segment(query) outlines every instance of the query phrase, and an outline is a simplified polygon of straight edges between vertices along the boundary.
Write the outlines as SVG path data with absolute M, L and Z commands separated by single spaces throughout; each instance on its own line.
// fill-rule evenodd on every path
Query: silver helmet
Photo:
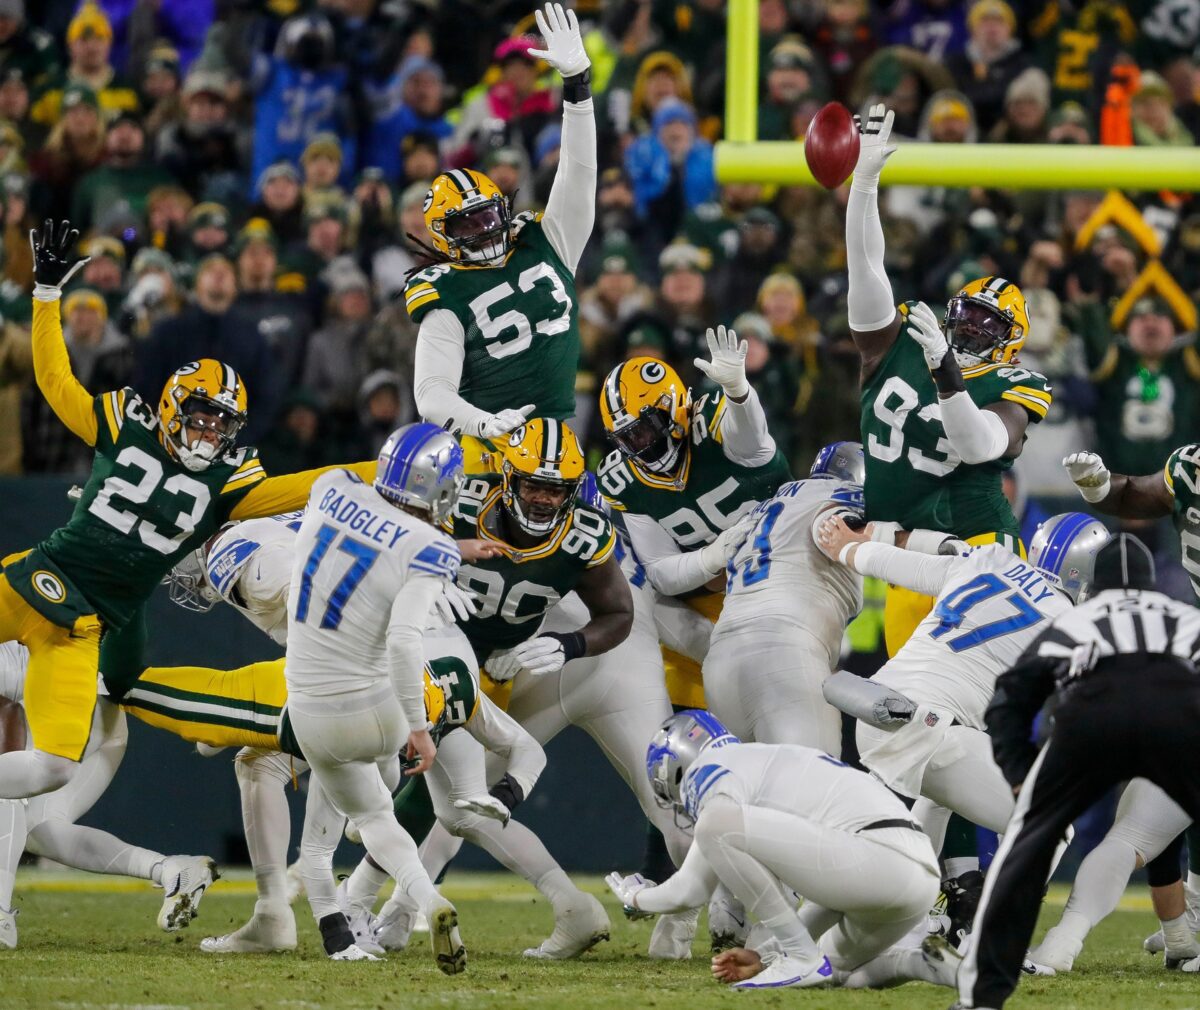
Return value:
M 1063 590 L 1077 603 L 1093 575 L 1096 555 L 1100 548 L 1110 540 L 1111 535 L 1104 523 L 1084 513 L 1070 512 L 1053 516 L 1041 523 L 1029 546 L 1028 560 L 1049 581 Z
M 837 441 L 826 445 L 819 451 L 810 471 L 810 477 L 831 477 L 861 485 L 865 483 L 865 458 L 862 444 L 855 441 Z
M 428 512 L 431 524 L 439 525 L 448 517 L 458 495 L 464 476 L 464 457 L 462 449 L 452 436 L 436 425 L 424 421 L 401 426 L 389 437 L 380 451 L 374 487 L 377 492 L 392 504 Z
M 717 718 L 707 711 L 692 709 L 680 712 L 667 719 L 652 739 L 648 748 L 646 760 L 647 773 L 656 801 L 660 807 L 674 810 L 677 815 L 686 813 L 687 805 L 683 792 L 683 783 L 685 776 L 704 748 L 712 744 L 719 746 L 739 742 Z
M 201 613 L 208 612 L 220 601 L 221 597 L 208 581 L 205 562 L 205 550 L 203 546 L 184 555 L 161 581 L 168 587 L 168 596 L 171 601 L 185 609 Z

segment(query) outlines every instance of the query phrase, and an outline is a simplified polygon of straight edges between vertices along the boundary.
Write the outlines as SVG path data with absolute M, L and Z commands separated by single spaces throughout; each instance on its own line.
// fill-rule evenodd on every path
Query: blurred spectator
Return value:
M 304 245 L 285 251 L 285 258 L 287 267 L 303 276 L 315 304 L 322 305 L 325 299 L 320 278 L 323 271 L 345 251 L 347 239 L 347 217 L 345 207 L 338 203 L 326 202 L 305 210 L 305 219 L 306 232 Z
M 411 378 L 407 379 L 394 371 L 379 369 L 370 373 L 363 382 L 358 394 L 360 442 L 354 454 L 356 458 L 373 458 L 377 456 L 383 444 L 396 427 L 412 419 L 415 411 L 411 394 Z
M 593 235 L 599 237 L 610 231 L 619 231 L 636 238 L 640 228 L 633 188 L 628 176 L 621 167 L 610 167 L 600 174 L 597 185 L 597 212 Z
M 281 161 L 267 167 L 258 181 L 259 200 L 250 209 L 251 216 L 266 220 L 278 242 L 283 246 L 302 240 L 304 236 L 304 205 L 300 174 L 294 165 L 286 161 Z
M 326 432 L 327 425 L 319 402 L 308 389 L 301 387 L 290 390 L 282 401 L 277 422 L 258 444 L 259 454 L 265 469 L 272 473 L 291 473 L 333 464 L 345 459 L 340 447 Z
M 1003 116 L 989 133 L 988 141 L 1000 143 L 1045 143 L 1048 139 L 1048 116 L 1050 108 L 1051 84 L 1045 72 L 1035 67 L 1029 67 L 1013 79 L 1005 94 Z
M 100 294 L 106 302 L 106 317 L 115 321 L 118 317 L 123 296 L 126 255 L 125 248 L 121 241 L 110 236 L 100 235 L 82 242 L 82 250 L 89 259 L 77 276 L 82 285 Z
M 94 93 L 99 109 L 107 116 L 126 110 L 138 111 L 139 105 L 136 91 L 114 67 L 110 59 L 113 39 L 112 27 L 103 11 L 90 0 L 80 7 L 70 24 L 66 34 L 69 59 L 64 81 L 49 88 L 39 95 L 30 113 L 32 120 L 49 126 L 57 123 L 66 108 L 66 92 L 72 85 L 83 85 Z
M 799 281 L 789 273 L 780 272 L 769 275 L 762 283 L 757 293 L 756 306 L 758 311 L 767 321 L 775 341 L 792 348 L 815 344 L 820 340 L 819 324 L 807 311 L 805 295 Z
M 1192 146 L 1195 142 L 1192 135 L 1173 111 L 1173 95 L 1166 81 L 1157 73 L 1146 71 L 1141 74 L 1139 88 L 1132 101 L 1133 133 L 1135 143 L 1141 146 Z
M 692 362 L 695 357 L 705 351 L 705 330 L 714 323 L 714 315 L 708 294 L 706 276 L 712 262 L 707 252 L 685 242 L 676 242 L 665 248 L 659 258 L 660 283 L 653 312 L 646 316 L 634 315 L 626 327 L 627 353 L 650 353 L 644 348 L 649 344 L 677 368 L 688 385 L 694 385 L 699 375 Z
M 608 90 L 604 96 L 604 119 L 618 138 L 625 140 L 649 128 L 651 117 L 660 102 L 671 96 L 691 103 L 693 95 L 688 71 L 678 56 L 665 50 L 646 51 L 646 44 L 654 35 L 648 27 L 644 34 L 635 34 L 634 48 L 623 49 Z
M 893 135 L 915 137 L 919 128 L 920 116 L 925 104 L 933 93 L 954 87 L 953 79 L 941 63 L 933 61 L 916 50 L 892 46 L 877 51 L 856 71 L 849 98 L 852 107 L 859 107 L 869 103 L 884 102 L 895 115 Z
M 1053 110 L 1048 121 L 1049 130 L 1047 136 L 1048 143 L 1089 144 L 1093 142 L 1092 130 L 1089 118 L 1082 106 L 1074 102 L 1064 102 Z
M 886 198 L 889 215 L 911 221 L 923 235 L 927 235 L 946 221 L 948 215 L 954 215 L 957 221 L 969 208 L 969 192 L 960 188 L 902 186 L 888 187 Z M 975 143 L 978 139 L 978 130 L 969 100 L 962 92 L 943 90 L 931 96 L 922 113 L 917 139 L 934 143 Z
M 602 377 L 623 355 L 621 336 L 624 326 L 635 314 L 647 312 L 653 308 L 654 292 L 639 279 L 640 265 L 635 251 L 627 236 L 620 232 L 610 232 L 605 236 L 600 253 L 599 275 L 590 287 L 583 289 L 579 297 L 579 324 L 582 349 L 580 367 L 593 389 L 597 377 Z
M 33 376 L 32 351 L 30 333 L 27 328 L 6 321 L 0 324 L 0 430 L 4 433 L 0 440 L 0 475 L 10 476 L 20 474 L 23 468 L 22 460 L 24 437 L 22 418 L 23 391 L 32 384 Z
M 712 299 L 719 318 L 728 319 L 753 307 L 759 289 L 764 279 L 786 260 L 787 240 L 782 221 L 767 207 L 756 206 L 746 212 L 738 226 L 738 245 L 735 253 L 715 268 L 710 283 Z
M 796 103 L 803 97 L 814 94 L 825 96 L 826 86 L 819 73 L 817 62 L 811 50 L 797 37 L 785 37 L 771 50 L 768 60 L 765 93 L 759 103 L 758 118 L 758 136 L 760 140 L 782 140 L 791 138 L 791 116 Z
M 372 318 L 370 285 L 366 275 L 354 267 L 334 273 L 330 288 L 330 303 L 325 324 L 311 336 L 304 363 L 302 386 L 311 391 L 334 432 L 346 439 L 352 435 L 357 417 L 357 402 L 359 391 L 371 367 L 368 357 L 367 337 Z
M 958 0 L 897 0 L 888 9 L 886 22 L 885 37 L 886 44 L 907 46 L 919 50 L 931 59 L 939 61 L 961 54 L 967 43 L 966 4 Z
M 227 95 L 228 79 L 222 74 L 196 68 L 186 78 L 182 92 L 183 118 L 164 127 L 157 137 L 157 160 L 190 193 L 201 199 L 230 199 L 242 187 L 238 184 L 244 161 L 236 124 L 231 117 Z
M 182 118 L 182 103 L 181 99 L 182 77 L 179 53 L 174 47 L 160 39 L 149 51 L 143 68 L 139 86 L 140 103 L 145 112 L 144 126 L 149 139 L 154 140 L 165 125 Z
M 646 224 L 647 232 L 659 236 L 661 244 L 679 231 L 685 212 L 712 198 L 716 191 L 712 145 L 697 135 L 695 111 L 688 105 L 674 98 L 662 101 L 654 114 L 651 133 L 640 137 L 630 145 L 625 154 L 625 167 L 632 183 L 637 213 Z
M 301 293 L 280 290 L 277 281 L 278 260 L 276 239 L 265 219 L 253 218 L 241 229 L 234 244 L 238 294 L 232 306 L 240 320 L 253 325 L 274 356 L 276 373 L 285 386 L 292 387 L 300 378 L 312 324 L 305 299 Z
M 154 247 L 164 250 L 173 258 L 178 258 L 184 252 L 187 236 L 186 220 L 195 202 L 187 192 L 176 184 L 155 188 L 147 196 L 146 207 L 149 241 Z
M 870 27 L 869 10 L 866 0 L 828 0 L 824 5 L 824 14 L 812 37 L 813 47 L 822 57 L 830 79 L 832 97 L 845 101 L 849 92 L 851 81 L 857 69 L 875 49 L 877 44 Z
M 186 223 L 187 238 L 182 259 L 186 265 L 194 267 L 199 261 L 213 254 L 224 254 L 229 247 L 232 237 L 232 223 L 227 207 L 212 200 L 195 205 L 188 213 Z
M 121 307 L 120 329 L 136 341 L 145 338 L 156 323 L 163 319 L 176 315 L 182 307 L 183 303 L 171 258 L 163 251 L 152 247 L 145 247 L 134 256 L 130 270 L 131 287 Z
M 244 444 L 254 444 L 273 424 L 281 388 L 272 351 L 253 324 L 231 311 L 238 292 L 234 267 L 224 256 L 212 255 L 199 264 L 195 280 L 195 302 L 182 310 L 177 316 L 164 319 L 155 325 L 146 339 L 137 346 L 135 354 L 136 365 L 133 386 L 147 402 L 156 402 L 164 383 L 174 370 L 190 361 L 205 357 L 222 361 L 234 368 L 245 383 L 249 398 L 249 416 L 244 435 Z
M 324 132 L 316 135 L 306 146 L 300 159 L 302 171 L 306 208 L 325 202 L 346 202 L 346 193 L 338 183 L 343 174 L 343 148 L 336 134 Z
M 727 183 L 720 187 L 717 200 L 707 201 L 695 207 L 687 216 L 683 225 L 682 232 L 687 239 L 695 245 L 710 252 L 715 265 L 719 265 L 736 253 L 740 240 L 738 227 L 747 211 L 763 202 L 763 187 L 755 183 Z
M 347 69 L 337 63 L 333 29 L 325 15 L 318 13 L 293 16 L 282 26 L 273 55 L 259 55 L 254 72 L 255 114 L 251 178 L 257 180 L 269 165 L 283 159 L 297 163 L 306 146 L 320 133 L 332 133 L 342 139 L 341 182 L 349 184 L 357 164 L 355 123 L 350 100 L 350 84 Z
M 3 0 L 0 4 L 0 74 L 6 78 L 15 71 L 28 88 L 41 89 L 50 84 L 61 73 L 61 60 L 59 51 L 51 33 L 27 23 L 25 0 Z M 6 112 L 6 118 L 14 118 Z
M 1092 375 L 1099 396 L 1096 417 L 1097 444 L 1102 447 L 1106 464 L 1116 473 L 1146 473 L 1162 467 L 1173 448 L 1200 432 L 1200 358 L 1191 340 L 1178 340 L 1176 319 L 1169 305 L 1155 296 L 1140 299 L 1131 307 L 1124 328 L 1124 338 L 1115 341 Z
M 24 160 L 24 141 L 20 134 L 10 122 L 0 120 L 0 172 L 7 174 L 24 174 L 27 170 Z
M 395 237 L 396 212 L 393 203 L 393 194 L 385 179 L 381 168 L 367 167 L 359 176 L 352 195 L 351 218 L 357 225 L 357 233 L 351 242 L 356 261 L 369 268 L 377 251 L 391 244 Z
M 533 163 L 534 167 L 533 189 L 535 206 L 544 207 L 548 201 L 558 165 L 561 146 L 561 127 L 555 123 L 550 123 L 540 131 L 535 139 Z
M 408 235 L 422 236 L 425 230 L 423 206 L 425 197 L 429 187 L 425 181 L 412 184 L 401 193 L 398 203 L 398 226 L 393 234 L 393 241 L 380 247 L 371 260 L 371 274 L 380 299 L 386 301 L 403 292 L 410 271 L 424 265 L 427 261 L 426 255 L 411 244 Z
M 1005 0 L 979 0 L 970 6 L 967 18 L 970 36 L 964 52 L 950 54 L 945 65 L 955 79 L 958 88 L 967 96 L 975 110 L 980 130 L 986 133 L 992 129 L 1001 117 L 1008 87 L 1017 76 L 1032 65 L 1032 61 L 1015 37 L 1016 18 L 1012 8 Z
M 0 196 L 3 202 L 2 274 L 4 282 L 11 284 L 23 294 L 33 290 L 33 259 L 28 237 L 30 231 L 36 224 L 29 207 L 29 178 L 23 175 L 7 174 L 0 181 Z
M 403 188 L 415 182 L 429 180 L 440 174 L 442 161 L 437 140 L 428 134 L 414 133 L 406 137 L 401 146 L 403 165 L 399 188 Z
M 177 49 L 182 67 L 185 71 L 200 53 L 214 16 L 214 0 L 155 0 L 153 4 L 140 3 L 135 0 L 97 0 L 111 26 L 112 36 L 112 64 L 123 71 L 136 71 L 145 61 L 148 44 L 157 37 L 168 41 Z
M 532 36 L 504 39 L 495 49 L 494 60 L 499 69 L 499 77 L 490 87 L 463 106 L 459 122 L 451 142 L 454 164 L 472 164 L 480 160 L 492 137 L 502 135 L 510 142 L 520 142 L 531 154 L 535 136 L 557 111 L 555 94 L 539 83 L 538 61 L 528 51 L 536 45 Z
M 18 68 L 10 68 L 0 72 L 0 118 L 17 132 L 26 150 L 34 150 L 41 146 L 49 132 L 44 125 L 36 123 L 30 118 L 31 98 L 30 89 L 22 71 Z
M 72 199 L 71 223 L 84 234 L 107 214 L 123 208 L 144 224 L 147 197 L 153 189 L 172 181 L 170 175 L 162 168 L 145 159 L 146 136 L 141 123 L 134 112 L 121 112 L 111 123 L 106 134 L 104 163 L 84 176 L 76 187 Z
M 1130 47 L 1137 37 L 1136 15 L 1131 10 L 1132 5 L 1101 0 L 1037 0 L 1024 6 L 1025 24 L 1036 49 L 1037 63 L 1049 71 L 1053 86 L 1055 103 L 1071 99 L 1089 107 L 1102 86 L 1117 55 Z
M 127 385 L 132 373 L 132 356 L 129 342 L 110 321 L 104 297 L 98 291 L 88 288 L 77 288 L 64 298 L 62 308 L 63 334 L 74 377 L 93 395 Z M 86 475 L 91 469 L 93 450 L 62 424 L 41 394 L 32 388 L 27 395 L 23 419 L 24 467 L 27 472 L 46 472 Z
M 746 368 L 747 375 L 759 398 L 768 422 L 768 426 L 779 450 L 789 460 L 793 458 L 797 399 L 799 392 L 799 378 L 794 358 L 787 349 L 776 343 L 772 327 L 762 315 L 754 312 L 744 312 L 733 319 L 732 328 L 747 345 Z M 711 385 L 706 383 L 705 390 L 712 389 Z
M 71 207 L 71 192 L 80 179 L 102 162 L 105 148 L 105 129 L 99 113 L 95 93 L 84 85 L 72 84 L 61 95 L 62 116 L 51 131 L 44 148 L 31 159 L 31 170 L 38 182 L 34 201 L 39 213 L 57 219 L 69 217 Z
M 395 179 L 401 174 L 404 158 L 401 145 L 408 136 L 415 133 L 429 135 L 441 141 L 449 137 L 454 129 L 444 115 L 444 74 L 438 63 L 415 54 L 405 59 L 391 77 L 378 86 L 368 84 L 366 90 L 372 117 L 367 129 L 362 164 L 381 168 L 388 179 Z
M 513 214 L 533 208 L 530 161 L 523 148 L 515 144 L 490 151 L 483 161 L 482 169 L 496 185 L 503 194 L 511 199 Z M 434 177 L 430 175 L 424 178 Z

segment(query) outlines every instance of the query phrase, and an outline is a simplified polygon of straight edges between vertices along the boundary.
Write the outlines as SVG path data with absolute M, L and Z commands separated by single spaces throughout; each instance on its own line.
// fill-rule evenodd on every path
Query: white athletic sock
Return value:
M 290 814 L 286 792 L 291 770 L 280 755 L 267 755 L 253 751 L 239 752 L 235 765 L 241 799 L 243 824 L 248 851 L 255 874 L 258 899 L 264 906 L 277 909 L 287 903 L 287 858 L 291 827 Z
M 1117 907 L 1137 863 L 1137 853 L 1132 844 L 1122 839 L 1109 836 L 1093 849 L 1081 863 L 1061 921 L 1055 930 L 1082 942 L 1091 930 Z
M 16 873 L 26 840 L 26 813 L 25 804 L 19 800 L 0 800 L 0 909 L 11 910 Z
M 978 856 L 968 856 L 966 857 L 949 857 L 944 860 L 945 874 L 947 878 L 957 878 L 968 872 L 977 871 L 981 868 Z
M 388 873 L 364 858 L 358 864 L 346 882 L 345 896 L 350 905 L 357 910 L 371 911 L 374 907 L 381 890 L 390 878 Z
M 1195 944 L 1193 935 L 1186 921 L 1186 913 L 1174 919 L 1161 921 L 1161 925 L 1166 946 L 1168 951 L 1181 950 L 1187 950 Z
M 580 893 L 578 889 L 570 880 L 565 871 L 557 867 L 532 882 L 538 891 L 545 896 L 550 903 L 556 914 L 564 907 L 574 902 L 578 897 Z
M 0 798 L 27 798 L 58 789 L 66 784 L 79 766 L 78 762 L 37 750 L 26 750 L 0 754 Z
M 463 844 L 463 839 L 452 834 L 439 822 L 435 822 L 419 849 L 421 861 L 431 880 L 437 880 Z
M 1186 889 L 1196 895 L 1200 895 L 1200 875 L 1190 870 L 1187 872 L 1186 885 Z
M 86 826 L 59 820 L 47 820 L 35 825 L 29 832 L 27 846 L 30 851 L 77 869 L 103 874 L 128 876 L 161 884 L 161 862 L 166 858 L 163 854 L 134 846 L 107 832 Z

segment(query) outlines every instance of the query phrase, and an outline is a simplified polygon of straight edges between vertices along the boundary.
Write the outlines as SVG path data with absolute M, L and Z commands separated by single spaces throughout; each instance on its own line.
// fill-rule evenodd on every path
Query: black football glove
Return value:
M 39 288 L 60 292 L 68 280 L 89 261 L 89 257 L 79 257 L 74 252 L 79 236 L 79 230 L 71 228 L 69 221 L 63 221 L 56 227 L 54 222 L 47 218 L 39 236 L 37 229 L 30 229 L 30 242 L 33 255 L 35 284 Z
M 509 774 L 505 773 L 500 780 L 491 787 L 488 794 L 506 805 L 511 812 L 525 799 L 523 790 L 519 783 Z

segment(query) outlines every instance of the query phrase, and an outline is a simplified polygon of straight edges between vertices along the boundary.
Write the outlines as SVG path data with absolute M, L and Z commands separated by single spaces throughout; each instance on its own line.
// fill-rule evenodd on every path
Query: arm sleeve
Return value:
M 389 674 L 394 692 L 408 721 L 410 730 L 419 730 L 427 725 L 423 694 L 424 684 L 423 677 L 424 667 L 423 630 L 436 597 L 442 592 L 443 577 L 411 574 L 393 602 L 386 634 Z
M 552 247 L 569 269 L 575 271 L 592 231 L 595 213 L 597 172 L 597 141 L 592 98 L 582 103 L 563 103 L 563 122 L 559 162 L 542 220 L 543 230 Z
M 466 728 L 487 750 L 506 758 L 505 771 L 520 785 L 524 796 L 528 797 L 535 786 L 546 764 L 546 756 L 542 747 L 524 728 L 480 692 L 478 708 L 466 724 Z
M 846 214 L 846 234 L 848 277 L 849 281 L 847 300 L 848 321 L 852 330 L 866 333 L 884 328 L 894 319 L 896 311 L 894 297 L 884 263 L 884 237 L 879 214 L 877 189 L 864 190 L 852 183 Z
M 998 459 L 1008 450 L 1009 434 L 1002 419 L 993 411 L 980 409 L 964 389 L 940 401 L 941 416 L 947 437 L 956 452 L 966 464 L 977 464 Z
M 706 570 L 699 550 L 684 553 L 659 524 L 648 516 L 625 514 L 624 521 L 635 550 L 651 583 L 658 592 L 668 596 L 676 596 L 699 588 L 719 573 Z
M 421 322 L 414 360 L 414 388 L 417 410 L 424 419 L 453 431 L 478 430 L 479 424 L 490 415 L 467 402 L 458 394 L 465 352 L 463 326 L 450 310 L 435 309 L 428 312 Z
M 270 516 L 303 508 L 307 504 L 313 484 L 324 474 L 336 469 L 348 470 L 369 483 L 374 481 L 377 462 L 373 460 L 356 463 L 318 468 L 297 473 L 264 478 L 252 487 L 230 513 L 230 518 L 237 520 Z
M 751 387 L 748 396 L 739 404 L 728 396 L 724 396 L 724 409 L 720 421 L 719 430 L 725 456 L 732 462 L 749 467 L 758 467 L 770 462 L 776 451 L 776 444 L 769 431 L 766 416 L 756 391 Z
M 936 596 L 952 573 L 958 561 L 958 557 L 924 555 L 880 543 L 858 543 L 850 566 L 861 574 L 873 576 L 891 584 L 901 586 L 926 595 Z
M 699 845 L 693 844 L 689 848 L 683 864 L 678 871 L 662 884 L 643 890 L 636 895 L 637 908 L 642 911 L 664 914 L 680 912 L 699 907 L 708 902 L 719 881 L 715 872 L 702 854 Z
M 32 350 L 34 373 L 39 388 L 54 412 L 67 428 L 89 445 L 96 445 L 98 427 L 93 398 L 73 374 L 60 322 L 60 302 L 35 299 L 33 307 Z

